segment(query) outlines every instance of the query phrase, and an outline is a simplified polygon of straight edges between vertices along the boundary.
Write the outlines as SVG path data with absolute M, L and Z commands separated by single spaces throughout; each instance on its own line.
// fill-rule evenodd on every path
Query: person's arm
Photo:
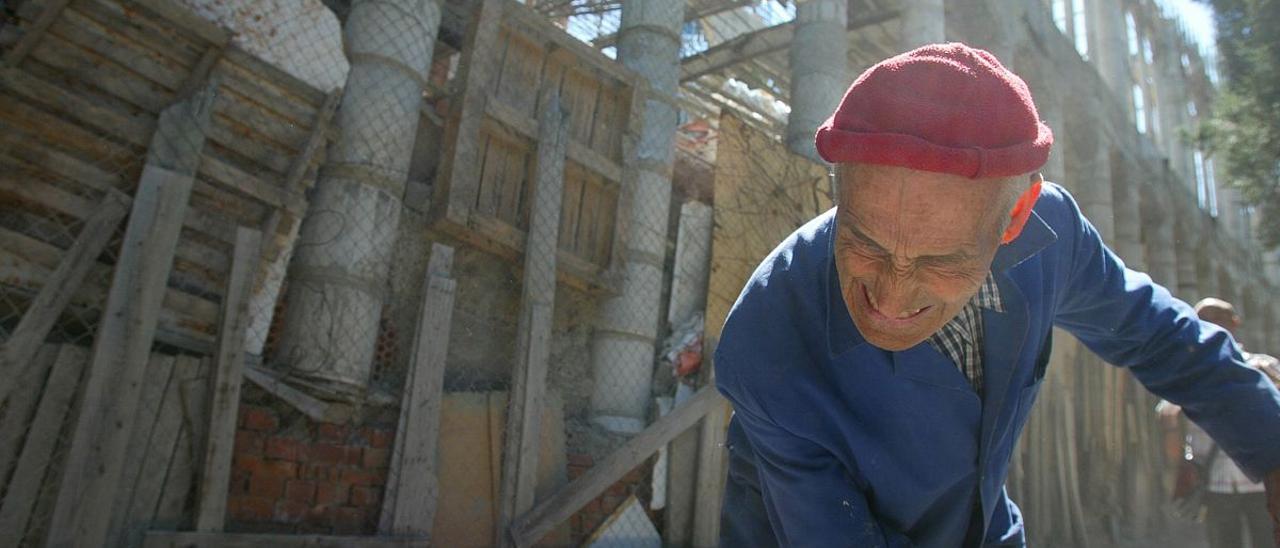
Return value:
M 1259 479 L 1280 467 L 1280 392 L 1256 370 L 1246 366 L 1232 338 L 1221 328 L 1198 320 L 1193 310 L 1144 274 L 1126 269 L 1121 261 L 1104 245 L 1095 229 L 1080 214 L 1074 201 L 1063 195 L 1069 213 L 1059 241 L 1069 256 L 1058 267 L 1062 271 L 1058 295 L 1056 323 L 1076 335 L 1086 346 L 1114 365 L 1127 367 L 1150 392 L 1181 406 L 1185 415 L 1200 426 L 1252 478 Z
M 765 419 L 735 406 L 734 420 L 738 421 L 750 444 L 751 448 L 733 447 L 731 451 L 748 450 L 753 451 L 760 491 L 770 526 L 780 546 L 908 547 L 912 545 L 908 538 L 878 522 L 871 513 L 866 498 L 837 459 L 818 444 L 795 435 Z M 723 511 L 728 519 L 752 519 L 754 502 L 726 496 Z
M 1073 199 L 1064 195 L 1070 214 L 1068 234 L 1060 234 L 1060 242 L 1069 247 L 1058 303 L 1056 323 L 1076 335 L 1085 345 L 1110 363 L 1128 368 L 1149 391 L 1182 407 L 1186 416 L 1200 426 L 1250 478 L 1265 480 L 1269 508 L 1280 542 L 1280 393 L 1259 371 L 1246 366 L 1232 338 L 1224 329 L 1198 320 L 1193 310 L 1145 275 L 1128 269 L 1104 244 L 1096 231 L 1080 213 Z

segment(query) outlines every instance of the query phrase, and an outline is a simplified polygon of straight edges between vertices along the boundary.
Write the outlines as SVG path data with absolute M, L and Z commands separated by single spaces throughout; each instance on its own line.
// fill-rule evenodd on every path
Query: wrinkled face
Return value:
M 976 293 L 989 272 L 1017 192 L 1010 189 L 1015 182 L 1007 179 L 973 180 L 955 176 L 894 167 L 867 165 L 841 165 L 835 258 L 844 301 L 859 332 L 874 346 L 891 351 L 905 350 L 927 339 L 953 318 Z

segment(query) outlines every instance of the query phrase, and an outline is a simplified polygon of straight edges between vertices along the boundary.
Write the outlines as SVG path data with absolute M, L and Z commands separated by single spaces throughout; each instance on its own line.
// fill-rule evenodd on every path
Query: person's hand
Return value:
M 1264 481 L 1267 499 L 1267 508 L 1272 521 L 1274 540 L 1276 545 L 1280 546 L 1280 467 L 1266 474 Z

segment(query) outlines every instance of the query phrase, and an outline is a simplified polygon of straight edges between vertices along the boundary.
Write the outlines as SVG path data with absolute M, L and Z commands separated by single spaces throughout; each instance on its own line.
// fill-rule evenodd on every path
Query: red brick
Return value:
M 228 500 L 228 512 L 231 519 L 237 521 L 254 522 L 269 521 L 273 516 L 273 501 L 265 498 L 246 496 L 230 496 Z
M 593 466 L 593 459 L 590 455 L 581 453 L 571 453 L 567 455 L 567 462 L 569 466 L 589 467 Z
M 609 496 L 625 496 L 627 493 L 627 488 L 626 484 L 620 482 L 612 485 L 607 489 L 605 494 Z
M 279 499 L 284 495 L 285 479 L 280 477 L 267 475 L 253 475 L 249 481 L 248 495 L 270 499 Z
M 330 423 L 318 423 L 317 430 L 317 440 L 324 442 L 345 443 L 350 432 L 350 428 L 345 425 Z
M 374 428 L 370 428 L 369 439 L 369 445 L 374 448 L 381 449 L 389 448 L 394 437 L 394 432 L 388 429 Z
M 265 443 L 265 454 L 267 457 L 291 461 L 300 461 L 305 447 L 303 443 L 294 439 L 279 437 L 269 437 Z
M 248 493 L 248 482 L 250 475 L 248 471 L 241 469 L 233 469 L 230 474 L 228 486 L 228 495 L 243 495 Z
M 233 452 L 236 453 L 250 455 L 262 455 L 264 446 L 263 441 L 264 437 L 261 433 L 248 430 L 237 430 L 235 438 L 234 448 Z
M 386 449 L 363 448 L 363 455 L 362 466 L 366 468 L 383 468 L 388 466 L 390 457 L 390 452 Z
M 274 520 L 278 522 L 292 523 L 296 523 L 300 522 L 307 517 L 311 507 L 307 504 L 289 500 L 284 500 L 276 504 L 274 516 Z
M 344 447 L 344 454 L 345 458 L 344 462 L 349 465 L 360 466 L 362 462 L 363 449 L 360 447 L 352 446 Z
M 329 481 L 317 481 L 314 502 L 317 506 L 337 506 L 347 504 L 350 486 L 345 483 Z
M 343 446 L 325 443 L 318 443 L 310 446 L 308 453 L 308 460 L 313 463 L 332 464 L 343 464 L 347 463 L 347 448 Z
M 351 505 L 358 507 L 375 507 L 379 506 L 381 499 L 381 488 L 377 487 L 357 485 L 352 487 L 351 492 Z
M 270 432 L 275 431 L 278 427 L 278 420 L 273 411 L 266 408 L 255 406 L 241 406 L 240 411 L 240 419 L 242 427 L 248 430 L 263 432 Z
M 297 476 L 297 463 L 277 460 L 270 460 L 257 456 L 236 454 L 233 458 L 233 468 L 245 471 L 253 477 L 262 477 L 267 476 L 285 478 L 292 478 Z
M 348 468 L 341 471 L 341 480 L 352 485 L 381 485 L 385 483 L 385 472 L 378 472 L 359 469 Z
M 299 475 L 299 479 L 328 480 L 335 480 L 339 479 L 340 473 L 340 467 L 334 465 L 307 463 L 300 466 Z
M 285 496 L 288 500 L 308 505 L 312 504 L 315 498 L 316 492 L 316 482 L 311 480 L 288 480 L 285 486 Z
M 333 525 L 335 534 L 343 535 L 344 534 L 348 535 L 361 534 L 365 519 L 365 513 L 364 509 L 344 506 L 330 509 L 329 514 L 329 518 Z

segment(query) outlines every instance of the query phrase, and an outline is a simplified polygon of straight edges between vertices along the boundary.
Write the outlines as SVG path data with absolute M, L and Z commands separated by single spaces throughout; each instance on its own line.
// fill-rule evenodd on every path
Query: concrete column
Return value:
M 300 231 L 300 240 L 291 267 L 288 300 L 279 356 L 295 379 L 337 396 L 361 393 L 368 382 L 382 313 L 383 298 L 417 124 L 425 78 L 430 65 L 441 12 L 436 0 L 355 0 L 344 27 L 345 52 L 351 64 L 343 98 L 334 118 L 340 137 L 329 149 Z
M 1267 347 L 1263 350 L 1267 353 L 1273 355 L 1280 354 L 1280 299 L 1272 297 L 1269 304 L 1270 311 L 1269 315 Z
M 924 45 L 946 41 L 944 0 L 907 0 L 902 3 L 900 21 L 899 52 L 903 52 L 911 50 Z
M 1115 241 L 1113 198 L 1110 148 L 1107 136 L 1098 131 L 1104 125 L 1099 115 L 1102 111 L 1098 96 L 1086 95 L 1073 95 L 1065 103 L 1065 134 L 1062 138 L 1065 151 L 1066 181 L 1085 215 L 1097 229 L 1107 244 L 1113 246 Z
M 789 51 L 791 72 L 790 85 L 790 113 L 787 126 L 786 141 L 788 148 L 798 154 L 820 161 L 815 149 L 814 138 L 817 127 L 831 115 L 849 83 L 847 67 L 847 0 L 809 0 L 800 2 L 796 6 L 795 28 Z
M 1167 191 L 1169 184 L 1143 185 L 1141 211 L 1142 239 L 1146 261 L 1146 271 L 1155 281 L 1168 289 L 1178 297 L 1183 298 L 1179 284 L 1179 259 L 1176 252 L 1174 222 L 1175 218 Z
M 713 207 L 698 201 L 687 201 L 681 207 L 667 319 L 672 328 L 677 327 L 705 310 L 713 231 Z
M 640 74 L 646 84 L 642 127 L 635 148 L 634 170 L 628 177 L 632 184 L 627 239 L 624 250 L 625 272 L 618 294 L 604 301 L 593 337 L 591 352 L 593 366 L 592 421 L 608 430 L 625 433 L 639 432 L 646 424 L 662 286 L 677 114 L 680 35 L 686 3 L 680 0 L 637 0 L 624 3 L 618 43 L 618 57 L 624 65 Z
M 1177 221 L 1173 223 L 1174 229 L 1174 242 L 1177 258 L 1178 297 L 1193 305 L 1202 295 L 1198 274 L 1199 254 L 1199 235 L 1193 222 L 1194 216 L 1198 214 L 1193 198 L 1181 192 L 1170 193 L 1172 200 L 1172 211 Z
M 1129 268 L 1140 271 L 1147 271 L 1145 254 L 1142 244 L 1142 224 L 1141 205 L 1142 187 L 1151 183 L 1137 175 L 1141 169 L 1130 165 L 1122 154 L 1111 155 L 1111 173 L 1114 227 L 1115 232 L 1114 249 Z
M 1170 166 L 1182 177 L 1193 177 L 1188 168 L 1190 162 L 1187 148 L 1178 131 L 1187 124 L 1185 81 L 1181 70 L 1180 41 L 1173 25 L 1162 25 L 1160 38 L 1156 43 L 1160 50 L 1157 56 L 1156 80 L 1157 100 L 1156 105 L 1161 121 L 1165 151 L 1169 158 Z
M 1119 102 L 1123 105 L 1126 113 L 1132 119 L 1133 110 L 1132 99 L 1132 80 L 1129 65 L 1129 56 L 1126 29 L 1125 11 L 1121 0 L 1087 0 L 1087 18 L 1090 56 L 1103 79 Z

